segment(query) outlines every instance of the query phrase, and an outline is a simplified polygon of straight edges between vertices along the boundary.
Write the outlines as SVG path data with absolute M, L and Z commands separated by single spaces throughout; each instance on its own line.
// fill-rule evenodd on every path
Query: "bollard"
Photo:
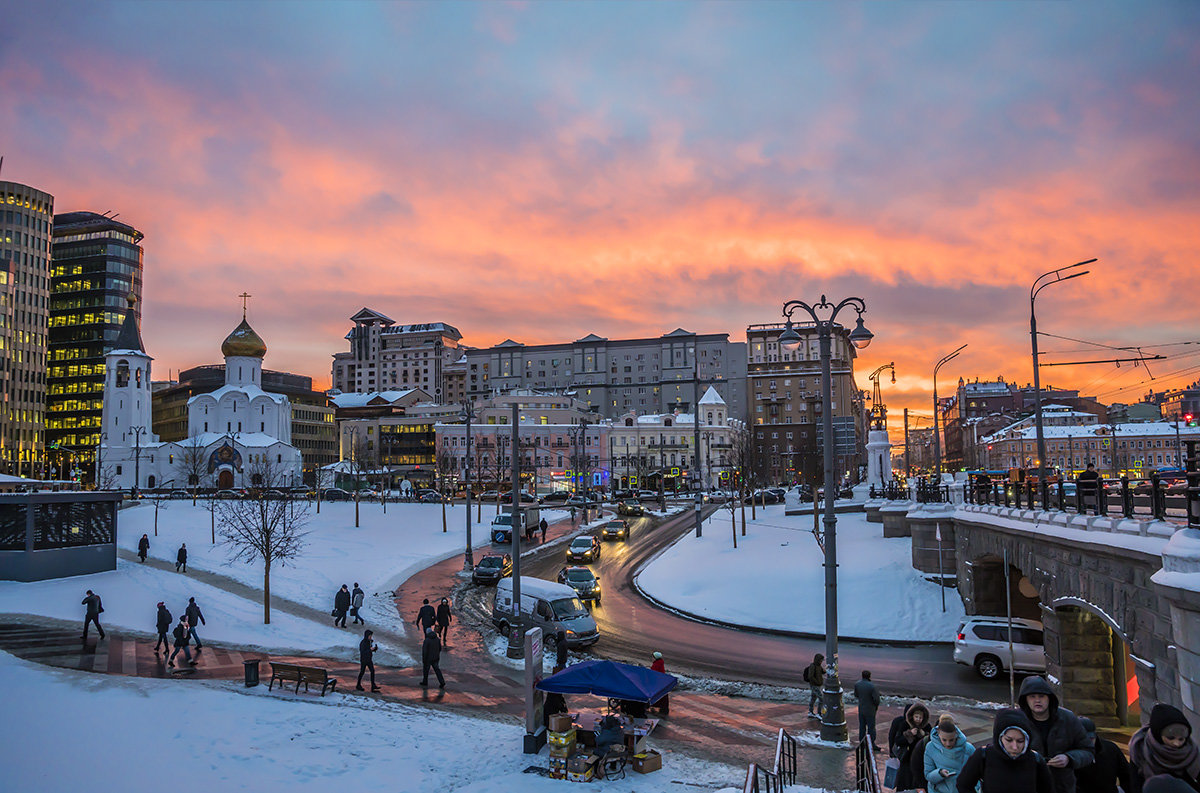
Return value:
M 253 687 L 259 685 L 260 679 L 259 667 L 260 659 L 244 660 L 245 674 L 245 687 Z

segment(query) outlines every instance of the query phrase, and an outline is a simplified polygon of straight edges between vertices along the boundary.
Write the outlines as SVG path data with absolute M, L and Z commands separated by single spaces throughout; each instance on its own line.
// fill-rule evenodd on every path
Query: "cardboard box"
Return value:
M 548 717 L 547 727 L 549 732 L 554 733 L 565 733 L 573 730 L 573 724 L 571 718 L 568 714 L 554 714 Z
M 573 747 L 576 742 L 577 737 L 577 733 L 574 728 L 564 732 L 551 731 L 547 733 L 547 737 L 548 743 L 552 746 L 568 746 Z
M 562 772 L 564 776 L 567 770 L 567 757 L 550 756 L 548 764 L 548 768 L 552 772 L 557 770 Z
M 561 770 L 549 769 L 548 776 L 550 779 L 563 780 L 567 779 L 567 773 L 565 770 Z
M 555 758 L 565 760 L 576 752 L 576 747 L 574 743 L 570 745 L 560 745 L 562 746 L 549 745 L 549 754 L 551 758 Z
M 588 761 L 590 758 L 589 754 L 580 753 L 570 756 L 567 760 L 567 770 L 570 772 L 582 772 L 591 768 L 592 766 Z
M 661 753 L 649 748 L 646 752 L 634 755 L 632 765 L 634 771 L 644 774 L 653 772 L 661 769 L 662 765 Z
M 567 775 L 567 780 L 574 782 L 589 782 L 592 780 L 593 776 L 592 768 L 590 766 L 583 772 L 573 772 L 569 771 Z

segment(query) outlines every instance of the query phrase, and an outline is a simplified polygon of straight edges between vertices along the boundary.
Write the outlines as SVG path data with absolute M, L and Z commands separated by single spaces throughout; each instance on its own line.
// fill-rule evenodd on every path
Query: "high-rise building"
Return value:
M 351 317 L 355 327 L 344 337 L 350 342 L 351 351 L 335 353 L 332 369 L 332 388 L 343 393 L 361 393 L 418 388 L 431 395 L 435 401 L 441 403 L 446 399 L 445 368 L 461 358 L 461 333 L 454 327 L 441 322 L 400 325 L 381 313 L 364 308 Z
M 49 300 L 51 236 L 53 229 L 53 196 L 29 186 L 0 180 L 0 466 L 5 472 L 20 475 L 40 475 L 43 456 L 46 386 L 46 359 Z
M 100 442 L 106 354 L 113 348 L 128 309 L 127 296 L 134 296 L 133 308 L 140 323 L 143 262 L 142 233 L 129 225 L 97 213 L 84 211 L 54 215 L 50 287 L 46 425 L 47 458 L 61 473 L 73 462 L 84 473 L 94 472 L 95 451 Z
M 792 353 L 781 348 L 777 339 L 786 327 L 782 324 L 751 325 L 747 329 L 747 379 L 750 404 L 749 425 L 753 450 L 753 469 L 766 481 L 772 483 L 819 483 L 823 476 L 823 406 L 819 341 L 816 325 L 798 322 L 794 327 L 801 337 L 801 345 Z M 865 436 L 864 415 L 861 396 L 854 379 L 855 347 L 849 342 L 846 328 L 837 328 L 831 338 L 831 364 L 833 411 L 835 475 L 839 476 L 855 468 Z

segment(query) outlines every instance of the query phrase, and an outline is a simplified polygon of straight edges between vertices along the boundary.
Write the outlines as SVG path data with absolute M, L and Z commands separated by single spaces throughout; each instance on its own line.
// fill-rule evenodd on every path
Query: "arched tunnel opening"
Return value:
M 1004 562 L 1001 558 L 990 557 L 975 561 L 972 572 L 974 615 L 1006 616 L 1008 612 L 1008 602 L 1011 596 L 1012 617 L 1041 621 L 1043 616 L 1037 590 L 1019 568 L 1009 563 L 1007 570 L 1007 588 Z
M 1047 653 L 1052 658 L 1057 658 L 1057 672 L 1065 705 L 1078 715 L 1091 717 L 1098 727 L 1114 727 L 1140 724 L 1136 673 L 1126 640 L 1106 619 L 1084 606 L 1059 602 L 1046 621 L 1054 623 L 1053 629 L 1047 631 Z

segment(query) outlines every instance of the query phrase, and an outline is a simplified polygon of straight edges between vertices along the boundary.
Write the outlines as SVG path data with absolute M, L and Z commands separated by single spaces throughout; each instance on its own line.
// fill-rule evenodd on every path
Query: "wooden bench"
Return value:
M 329 675 L 326 669 L 302 666 L 293 664 L 270 662 L 272 674 L 268 690 L 272 690 L 274 684 L 278 679 L 283 689 L 283 682 L 296 681 L 295 693 L 298 693 L 300 684 L 303 683 L 307 692 L 310 683 L 321 685 L 321 695 L 324 696 L 327 691 L 333 691 L 337 683 L 337 679 Z

